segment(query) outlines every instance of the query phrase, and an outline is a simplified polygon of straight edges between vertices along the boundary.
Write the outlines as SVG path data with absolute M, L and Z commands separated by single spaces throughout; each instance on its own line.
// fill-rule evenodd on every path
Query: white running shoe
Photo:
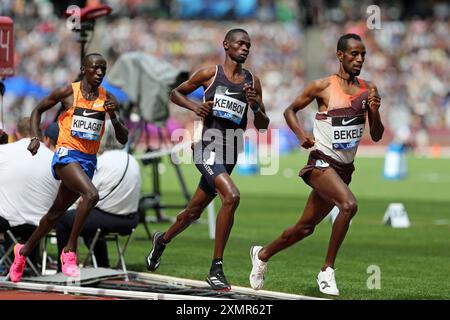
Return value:
M 250 255 L 252 263 L 252 269 L 251 273 L 249 277 L 250 283 L 252 288 L 256 290 L 262 289 L 262 288 L 264 284 L 264 275 L 267 269 L 267 262 L 262 261 L 258 258 L 258 254 L 262 248 L 262 246 L 252 246 L 250 250 Z
M 319 288 L 319 290 L 323 293 L 330 295 L 338 296 L 339 295 L 339 291 L 336 284 L 335 275 L 335 270 L 330 267 L 327 267 L 325 271 L 320 271 L 317 277 L 317 281 Z

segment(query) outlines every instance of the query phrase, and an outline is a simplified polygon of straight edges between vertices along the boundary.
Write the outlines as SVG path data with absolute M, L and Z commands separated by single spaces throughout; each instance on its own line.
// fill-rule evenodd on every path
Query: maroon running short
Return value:
M 344 182 L 348 185 L 351 183 L 352 174 L 355 169 L 353 162 L 346 164 L 338 161 L 326 155 L 322 152 L 318 150 L 314 150 L 310 152 L 307 164 L 303 167 L 299 173 L 299 175 L 305 182 L 305 183 L 309 184 L 309 178 L 311 171 L 315 168 L 322 170 L 325 170 L 330 167 L 334 169 Z

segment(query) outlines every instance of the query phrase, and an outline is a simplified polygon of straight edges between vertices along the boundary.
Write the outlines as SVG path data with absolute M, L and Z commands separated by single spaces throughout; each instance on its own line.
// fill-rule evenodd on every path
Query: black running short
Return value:
M 214 149 L 210 150 L 205 146 L 200 152 L 195 150 L 194 151 L 194 162 L 198 170 L 201 172 L 202 176 L 199 183 L 199 187 L 207 194 L 213 196 L 217 195 L 215 187 L 215 178 L 222 173 L 226 173 L 231 174 L 236 164 L 237 158 L 237 153 L 231 160 L 225 161 L 224 159 L 223 152 L 215 150 Z

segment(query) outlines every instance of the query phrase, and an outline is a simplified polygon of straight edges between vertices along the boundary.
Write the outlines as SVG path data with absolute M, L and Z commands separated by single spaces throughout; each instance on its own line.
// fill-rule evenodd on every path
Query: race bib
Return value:
M 332 126 L 332 145 L 334 150 L 345 150 L 352 149 L 357 147 L 362 137 L 364 131 L 365 121 L 365 116 L 361 116 L 347 117 L 333 117 L 331 122 Z
M 71 135 L 75 137 L 87 140 L 96 141 L 100 138 L 100 134 L 102 130 L 104 124 L 105 118 L 105 112 L 88 109 L 77 107 L 75 107 L 74 113 L 72 119 L 71 131 Z
M 240 92 L 233 92 L 228 89 L 226 89 L 223 93 L 219 93 L 217 89 L 214 96 L 213 115 L 220 118 L 224 118 L 229 120 L 239 125 L 244 115 L 246 108 L 246 103 L 239 100 L 233 97 L 232 95 L 239 96 L 243 94 Z

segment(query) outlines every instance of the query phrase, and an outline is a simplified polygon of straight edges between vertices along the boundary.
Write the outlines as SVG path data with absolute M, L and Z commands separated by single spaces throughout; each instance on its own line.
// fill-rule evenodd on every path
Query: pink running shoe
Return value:
M 80 275 L 80 271 L 77 265 L 77 256 L 75 252 L 64 252 L 64 249 L 61 254 L 62 270 L 62 271 L 66 276 L 73 277 L 79 277 Z
M 13 249 L 14 255 L 14 260 L 10 268 L 9 273 L 11 281 L 16 283 L 20 280 L 23 274 L 26 264 L 26 257 L 19 254 L 21 248 L 25 245 L 21 244 L 16 244 Z

